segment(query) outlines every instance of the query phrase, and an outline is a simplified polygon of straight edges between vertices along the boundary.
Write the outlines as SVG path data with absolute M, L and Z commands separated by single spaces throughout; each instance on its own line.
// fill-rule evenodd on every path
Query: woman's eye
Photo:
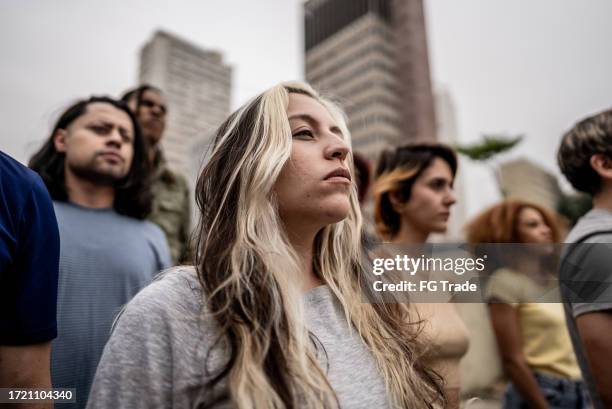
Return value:
M 309 130 L 300 130 L 293 134 L 294 137 L 311 138 L 313 137 L 313 133 Z
M 430 184 L 430 187 L 435 190 L 440 190 L 444 188 L 445 186 L 445 182 L 441 181 L 435 181 Z

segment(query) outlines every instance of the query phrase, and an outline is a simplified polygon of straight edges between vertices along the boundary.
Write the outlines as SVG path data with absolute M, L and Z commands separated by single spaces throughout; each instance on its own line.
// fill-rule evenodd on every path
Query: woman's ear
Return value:
M 388 197 L 389 195 L 389 200 L 393 209 L 396 213 L 402 213 L 405 207 L 406 203 L 406 202 L 402 196 L 401 192 L 398 190 L 394 191 L 389 192 Z

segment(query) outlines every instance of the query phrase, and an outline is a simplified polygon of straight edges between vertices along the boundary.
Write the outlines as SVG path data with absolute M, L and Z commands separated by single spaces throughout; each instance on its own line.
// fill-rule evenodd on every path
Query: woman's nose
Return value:
M 350 149 L 346 142 L 342 140 L 335 136 L 336 140 L 330 143 L 326 150 L 325 154 L 327 159 L 333 159 L 337 158 L 343 161 L 347 156 L 350 151 Z

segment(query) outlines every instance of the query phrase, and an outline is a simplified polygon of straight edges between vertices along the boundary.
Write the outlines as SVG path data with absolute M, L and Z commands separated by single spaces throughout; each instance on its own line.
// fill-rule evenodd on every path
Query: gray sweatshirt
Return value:
M 227 357 L 219 346 L 213 347 L 219 336 L 219 328 L 203 305 L 201 288 L 193 268 L 182 267 L 171 270 L 139 293 L 127 306 L 118 321 L 99 364 L 89 398 L 87 408 L 195 408 L 201 405 L 210 405 L 212 399 L 226 388 L 223 380 L 217 390 L 208 390 L 205 385 L 226 361 Z M 341 307 L 327 286 L 322 286 L 305 293 L 304 300 L 309 330 L 315 335 L 325 352 L 319 354 L 320 363 L 343 409 L 390 408 L 383 379 L 370 352 L 357 333 L 350 329 Z M 230 403 L 215 408 L 233 408 Z

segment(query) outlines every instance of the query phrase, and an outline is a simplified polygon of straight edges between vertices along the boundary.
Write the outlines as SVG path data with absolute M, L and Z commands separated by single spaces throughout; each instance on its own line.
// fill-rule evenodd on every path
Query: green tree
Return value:
M 522 141 L 524 135 L 520 135 L 509 137 L 502 134 L 493 134 L 491 135 L 483 135 L 483 140 L 480 142 L 463 145 L 456 145 L 455 149 L 460 153 L 475 161 L 485 162 L 504 152 L 508 152 Z
M 581 193 L 568 195 L 566 194 L 562 195 L 557 207 L 557 211 L 568 219 L 571 228 L 576 223 L 578 219 L 588 212 L 592 207 L 592 197 L 589 195 Z
M 498 185 L 501 195 L 506 196 L 501 189 L 498 160 L 500 155 L 508 152 L 516 146 L 523 140 L 524 136 L 522 135 L 509 136 L 504 134 L 483 134 L 482 141 L 474 143 L 454 146 L 456 151 L 474 161 L 482 163 L 489 167 Z

